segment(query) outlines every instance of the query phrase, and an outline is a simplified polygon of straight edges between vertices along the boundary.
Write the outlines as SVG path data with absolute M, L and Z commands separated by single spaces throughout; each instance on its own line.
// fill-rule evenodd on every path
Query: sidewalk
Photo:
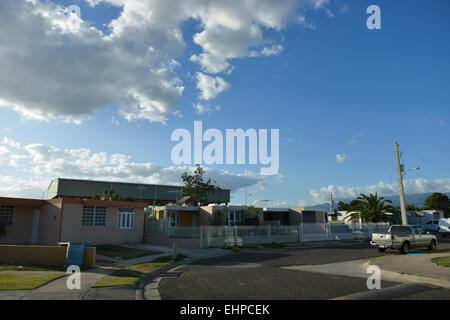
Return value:
M 450 256 L 450 252 L 440 253 L 416 255 L 388 255 L 375 258 L 365 263 L 362 267 L 366 267 L 370 264 L 379 266 L 382 271 L 382 276 L 393 279 L 404 280 L 414 282 L 424 282 L 443 287 L 450 288 L 450 268 L 440 266 L 432 262 L 431 260 L 438 257 L 443 257 Z
M 33 290 L 0 291 L 0 300 L 79 300 L 84 298 L 94 283 L 103 277 L 112 273 L 119 268 L 144 262 L 148 262 L 163 256 L 167 256 L 167 253 L 161 253 L 127 260 L 107 259 L 104 260 L 116 261 L 109 266 L 103 266 L 81 272 L 81 290 L 69 290 L 66 284 L 67 280 L 67 276 L 57 279 L 38 288 Z M 40 271 L 6 271 L 3 273 L 44 273 Z M 54 274 L 59 272 L 50 272 Z
M 449 256 L 450 253 L 441 253 L 417 255 L 413 256 L 396 254 L 377 257 L 369 260 L 356 260 L 341 262 L 318 265 L 308 265 L 281 267 L 285 269 L 312 272 L 351 277 L 368 278 L 369 274 L 366 271 L 370 265 L 377 265 L 381 270 L 381 279 L 384 281 L 391 281 L 405 283 L 425 283 L 446 288 L 450 288 L 450 268 L 442 267 L 431 262 L 432 259 L 438 257 Z

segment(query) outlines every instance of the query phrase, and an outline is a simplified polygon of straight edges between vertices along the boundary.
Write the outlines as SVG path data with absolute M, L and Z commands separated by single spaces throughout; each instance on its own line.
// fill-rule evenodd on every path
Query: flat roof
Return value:
M 16 198 L 4 197 L 0 197 L 0 204 L 7 205 L 14 205 L 35 206 L 39 207 L 43 206 L 47 204 L 53 204 L 57 203 L 72 204 L 89 205 L 98 206 L 121 207 L 126 207 L 143 208 L 147 206 L 147 204 L 142 202 L 114 201 L 116 200 L 102 200 L 84 199 L 64 198 L 50 199 L 44 200 L 38 199 Z

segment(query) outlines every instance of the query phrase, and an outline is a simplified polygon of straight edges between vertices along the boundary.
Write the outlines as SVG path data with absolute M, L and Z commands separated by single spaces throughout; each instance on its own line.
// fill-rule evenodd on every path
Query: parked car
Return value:
M 372 236 L 371 245 L 378 247 L 379 252 L 385 252 L 386 249 L 398 249 L 403 254 L 408 254 L 411 248 L 416 248 L 423 247 L 429 250 L 435 250 L 438 243 L 436 236 L 424 231 L 422 227 L 407 225 L 394 225 L 385 233 L 373 233 Z

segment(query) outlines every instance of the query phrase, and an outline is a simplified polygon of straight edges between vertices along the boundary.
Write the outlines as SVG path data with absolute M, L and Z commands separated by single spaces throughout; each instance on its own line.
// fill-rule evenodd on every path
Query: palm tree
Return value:
M 391 200 L 386 200 L 382 197 L 378 198 L 377 192 L 374 194 L 369 194 L 369 196 L 362 194 L 353 201 L 352 202 L 352 212 L 345 218 L 351 221 L 357 220 L 361 220 L 365 223 L 388 222 L 395 219 L 393 215 L 394 211 Z

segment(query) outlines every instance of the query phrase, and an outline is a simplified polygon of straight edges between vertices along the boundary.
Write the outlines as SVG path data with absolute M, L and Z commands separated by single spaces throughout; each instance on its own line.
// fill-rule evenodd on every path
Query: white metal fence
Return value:
M 306 223 L 298 225 L 290 226 L 267 225 L 261 226 L 212 226 L 190 227 L 171 227 L 167 222 L 147 221 L 146 232 L 167 232 L 168 236 L 172 238 L 195 238 L 200 240 L 203 248 L 212 247 L 221 247 L 225 245 L 238 245 L 272 243 L 288 243 L 320 241 L 332 241 L 362 239 L 370 239 L 373 233 L 378 233 L 385 232 L 389 227 L 388 223 L 347 224 L 323 223 Z

